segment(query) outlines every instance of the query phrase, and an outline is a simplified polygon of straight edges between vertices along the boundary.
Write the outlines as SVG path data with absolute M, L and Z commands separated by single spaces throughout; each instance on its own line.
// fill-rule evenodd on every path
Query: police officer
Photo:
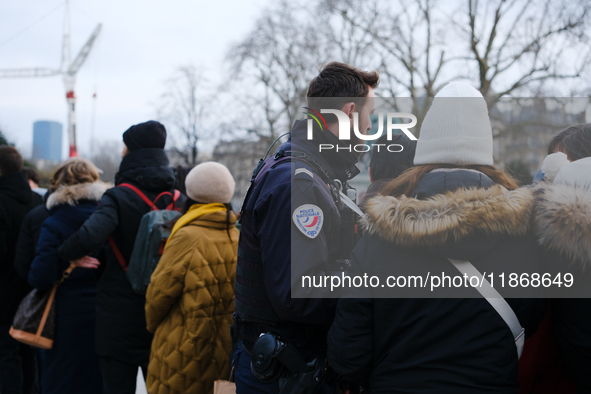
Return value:
M 338 268 L 342 258 L 342 244 L 341 217 L 345 207 L 341 197 L 348 181 L 359 173 L 357 167 L 358 155 L 353 148 L 356 143 L 353 125 L 356 117 L 359 132 L 364 133 L 371 129 L 370 116 L 374 106 L 372 98 L 379 81 L 378 72 L 366 72 L 342 63 L 333 62 L 325 66 L 309 84 L 307 111 L 315 116 L 315 121 L 296 121 L 288 141 L 280 146 L 274 155 L 257 166 L 243 207 L 237 265 L 234 338 L 239 344 L 234 360 L 237 394 L 252 393 L 279 393 L 285 379 L 277 380 L 279 374 L 285 376 L 293 373 L 292 366 L 323 357 L 322 353 L 326 347 L 326 336 L 334 317 L 336 299 L 320 298 L 324 289 L 305 289 L 301 287 L 302 276 L 326 275 Z M 289 345 L 292 359 L 285 359 L 268 367 L 267 359 L 257 353 L 253 364 L 268 369 L 257 378 L 251 370 L 251 355 L 258 338 L 265 333 L 273 333 L 282 345 Z M 347 116 L 347 126 L 353 138 L 349 140 L 339 140 L 339 127 L 343 126 L 336 115 L 320 114 L 326 108 L 339 110 Z M 325 382 L 315 392 L 331 393 L 332 389 Z

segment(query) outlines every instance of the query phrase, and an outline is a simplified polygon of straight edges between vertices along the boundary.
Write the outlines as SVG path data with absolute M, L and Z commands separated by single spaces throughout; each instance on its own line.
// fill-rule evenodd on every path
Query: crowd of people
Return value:
M 295 296 L 295 283 L 301 275 L 336 272 L 361 273 L 409 268 L 435 272 L 463 260 L 480 272 L 493 272 L 500 262 L 527 272 L 571 272 L 579 282 L 591 284 L 591 190 L 591 124 L 574 125 L 556 134 L 532 185 L 519 185 L 510 174 L 494 166 L 492 132 L 485 98 L 469 84 L 454 82 L 439 91 L 423 121 L 418 142 L 401 135 L 377 139 L 378 144 L 399 144 L 401 152 L 374 149 L 368 169 L 372 185 L 358 203 L 364 214 L 359 218 L 348 202 L 353 196 L 347 182 L 359 173 L 357 152 L 345 149 L 321 152 L 319 144 L 345 145 L 351 142 L 338 139 L 340 121 L 325 114 L 326 126 L 296 120 L 288 140 L 255 168 L 240 214 L 230 205 L 236 186 L 231 172 L 219 162 L 204 162 L 189 170 L 171 168 L 165 153 L 166 129 L 156 120 L 134 125 L 123 133 L 122 161 L 112 185 L 99 180 L 100 170 L 90 161 L 74 157 L 61 164 L 51 177 L 48 190 L 39 190 L 35 172 L 23 168 L 23 158 L 12 145 L 0 148 L 0 394 L 135 393 L 138 369 L 142 370 L 149 394 L 213 393 L 214 380 L 234 379 L 237 393 L 552 393 L 591 393 L 591 299 L 583 292 L 564 298 L 501 297 L 505 312 L 481 296 L 459 298 L 452 288 L 446 297 L 428 298 L 413 292 L 402 298 Z M 329 63 L 308 85 L 308 97 L 327 99 L 308 103 L 311 112 L 337 108 L 349 118 L 351 127 L 368 134 L 379 75 L 339 63 Z M 9 333 L 20 302 L 33 289 L 49 291 L 57 281 L 54 342 L 52 349 L 36 349 L 15 340 Z M 316 219 L 304 227 L 297 214 L 303 210 Z M 141 249 L 155 241 L 156 250 Z

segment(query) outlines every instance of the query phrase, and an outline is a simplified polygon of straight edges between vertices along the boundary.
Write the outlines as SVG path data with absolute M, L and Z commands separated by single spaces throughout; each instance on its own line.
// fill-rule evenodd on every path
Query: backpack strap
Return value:
M 525 330 L 521 325 L 515 313 L 508 303 L 501 295 L 483 276 L 469 261 L 461 261 L 447 258 L 455 267 L 459 271 L 463 274 L 469 276 L 477 276 L 483 285 L 474 287 L 490 304 L 505 322 L 511 331 L 514 338 L 516 348 L 519 360 L 522 354 L 525 338 Z
M 110 236 L 109 235 L 108 242 L 112 249 L 114 253 L 124 272 L 126 272 L 128 268 L 128 266 L 125 260 L 115 242 L 114 237 Z
M 154 202 L 153 202 L 149 199 L 145 195 L 140 189 L 131 184 L 127 183 L 123 183 L 117 186 L 120 187 L 125 187 L 130 189 L 136 193 L 145 203 L 149 205 L 152 210 L 157 210 L 159 209 L 155 206 L 155 202 L 162 194 L 158 196 Z M 166 193 L 170 194 L 171 193 L 165 192 Z
M 180 209 L 181 208 L 176 206 L 176 202 L 180 197 L 181 194 L 180 191 L 175 189 L 174 191 L 174 195 L 167 191 L 163 192 L 157 196 L 153 202 L 154 206 L 156 203 L 162 196 L 167 195 L 171 197 L 173 201 L 164 209 L 168 210 L 172 210 L 179 211 Z M 155 210 L 158 210 L 157 206 L 156 208 L 155 206 Z
M 173 202 L 165 209 L 167 210 L 171 210 L 180 211 L 180 207 L 178 207 L 177 208 L 176 203 L 180 197 L 181 193 L 180 191 L 175 189 L 174 192 L 173 198 Z
M 128 268 L 127 263 L 121 253 L 112 235 L 108 239 L 109 244 L 124 272 L 126 272 Z M 117 186 L 120 187 L 125 187 L 135 192 L 146 204 L 150 206 L 151 210 L 158 210 L 154 202 L 147 198 L 143 192 L 138 188 L 131 184 L 127 183 L 123 183 Z
M 158 199 L 164 195 L 170 195 L 174 201 L 168 206 L 167 206 L 166 210 L 179 210 L 181 209 L 176 207 L 176 202 L 180 197 L 180 191 L 176 190 L 174 192 L 174 196 L 169 192 L 164 192 L 158 195 L 153 202 L 138 188 L 131 184 L 127 183 L 123 183 L 117 186 L 119 186 L 128 188 L 135 192 L 144 202 L 150 206 L 151 210 L 155 211 L 159 210 L 155 205 Z M 127 263 L 121 253 L 113 237 L 109 235 L 108 242 L 122 268 L 126 272 L 128 268 Z

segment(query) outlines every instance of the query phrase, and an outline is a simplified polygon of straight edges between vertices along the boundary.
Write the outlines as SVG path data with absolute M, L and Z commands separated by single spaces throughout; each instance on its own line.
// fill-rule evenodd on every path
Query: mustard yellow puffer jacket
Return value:
M 234 309 L 234 285 L 239 234 L 234 225 L 236 218 L 232 212 L 230 219 L 230 240 L 226 227 L 226 211 L 221 211 L 205 215 L 196 219 L 176 232 L 169 242 L 159 263 L 151 278 L 146 297 L 146 317 L 148 330 L 155 333 L 152 345 L 147 380 L 147 389 L 150 394 L 193 393 L 213 393 L 213 381 L 227 378 L 231 341 L 229 329 Z

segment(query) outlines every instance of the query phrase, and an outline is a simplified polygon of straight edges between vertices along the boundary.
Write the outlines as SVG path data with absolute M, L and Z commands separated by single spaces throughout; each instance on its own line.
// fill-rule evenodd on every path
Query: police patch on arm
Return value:
M 312 239 L 314 239 L 320 233 L 324 220 L 324 215 L 322 210 L 318 206 L 310 204 L 304 204 L 294 210 L 292 217 L 295 225 L 303 234 Z

